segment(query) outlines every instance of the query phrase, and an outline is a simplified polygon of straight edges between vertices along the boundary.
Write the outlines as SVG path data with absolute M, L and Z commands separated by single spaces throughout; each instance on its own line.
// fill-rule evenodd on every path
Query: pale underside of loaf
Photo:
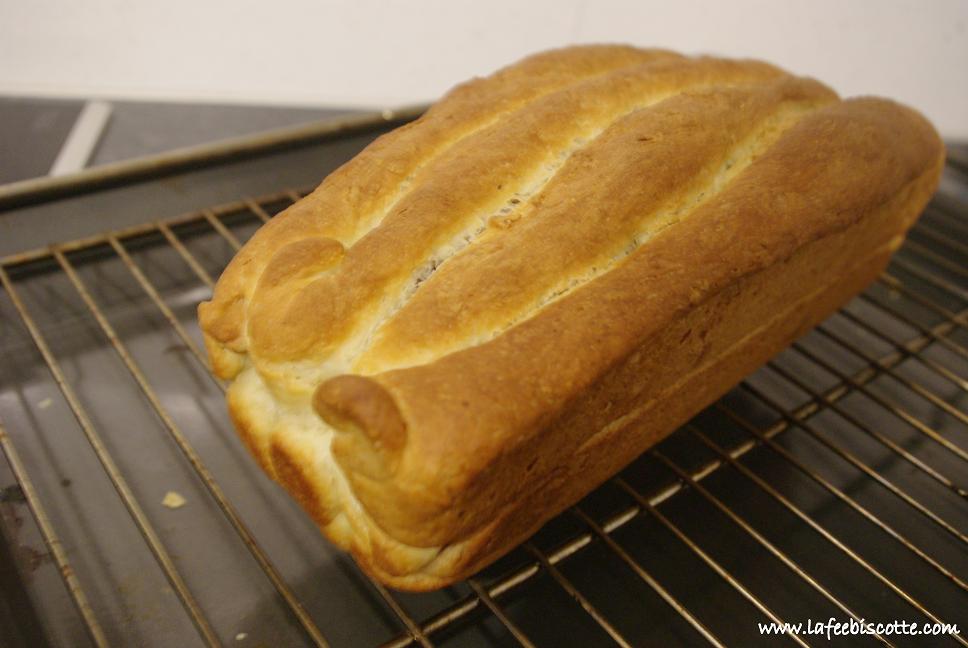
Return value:
M 509 549 L 672 430 L 874 279 L 936 186 L 944 150 L 930 125 L 911 110 L 878 98 L 841 101 L 827 87 L 760 62 L 684 57 L 669 52 L 591 45 L 545 53 L 455 89 L 419 120 L 377 140 L 304 199 L 263 227 L 234 259 L 199 314 L 213 366 L 230 383 L 229 409 L 242 437 L 266 471 L 294 495 L 330 537 L 382 581 L 408 590 L 439 587 L 476 571 Z

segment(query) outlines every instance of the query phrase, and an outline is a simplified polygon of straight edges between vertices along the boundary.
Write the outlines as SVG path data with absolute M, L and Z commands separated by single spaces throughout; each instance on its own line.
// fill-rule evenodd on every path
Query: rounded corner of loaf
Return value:
M 206 301 L 199 304 L 198 311 L 199 322 L 205 347 L 213 373 L 221 379 L 226 380 L 233 379 L 242 369 L 245 363 L 244 347 L 239 343 L 241 336 L 239 316 L 226 316 L 223 309 L 220 309 L 218 304 L 212 301 Z
M 393 398 L 382 385 L 371 378 L 359 375 L 347 374 L 327 379 L 316 388 L 312 398 L 313 407 L 317 414 L 337 432 L 333 442 L 333 454 L 347 469 L 359 472 L 370 479 L 383 480 L 389 478 L 395 471 L 407 440 L 406 424 Z

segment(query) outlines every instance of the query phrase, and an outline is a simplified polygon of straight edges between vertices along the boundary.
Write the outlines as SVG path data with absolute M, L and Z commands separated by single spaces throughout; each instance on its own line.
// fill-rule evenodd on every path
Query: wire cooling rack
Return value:
M 953 155 L 943 186 L 887 270 L 869 289 L 636 462 L 496 564 L 466 582 L 429 594 L 396 593 L 371 580 L 325 540 L 282 491 L 267 481 L 236 439 L 223 408 L 224 385 L 208 372 L 194 313 L 223 267 L 254 230 L 305 192 L 290 188 L 0 258 L 0 363 L 0 443 L 9 468 L 0 513 L 44 641 L 59 645 L 506 645 L 723 645 L 826 644 L 825 636 L 762 636 L 758 623 L 837 619 L 968 624 L 968 243 L 968 176 Z M 966 635 L 904 636 L 883 632 L 849 640 L 890 645 L 967 645 Z M 186 503 L 171 509 L 170 491 Z

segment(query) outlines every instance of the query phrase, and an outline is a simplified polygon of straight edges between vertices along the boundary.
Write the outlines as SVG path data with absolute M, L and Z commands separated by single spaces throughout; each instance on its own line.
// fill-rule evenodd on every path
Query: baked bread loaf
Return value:
M 230 383 L 227 402 L 238 431 L 265 470 L 292 493 L 332 541 L 350 551 L 365 571 L 396 588 L 419 590 L 440 587 L 471 574 L 506 552 L 674 429 L 863 288 L 879 274 L 938 184 L 944 149 L 933 127 L 914 111 L 880 98 L 840 100 L 828 87 L 761 62 L 685 57 L 670 52 L 614 46 L 586 46 L 546 52 L 452 90 L 421 118 L 378 139 L 304 198 L 260 229 L 231 262 L 199 314 L 213 368 Z

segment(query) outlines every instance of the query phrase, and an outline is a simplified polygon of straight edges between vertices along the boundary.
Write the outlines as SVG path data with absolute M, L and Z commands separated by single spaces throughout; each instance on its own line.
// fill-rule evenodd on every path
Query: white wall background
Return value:
M 818 77 L 845 95 L 875 94 L 893 97 L 923 110 L 946 136 L 968 138 L 968 0 L 640 0 L 477 0 L 389 1 L 359 0 L 0 0 L 0 94 L 158 99 L 221 102 L 387 107 L 433 99 L 460 79 L 483 74 L 533 51 L 575 42 L 618 42 L 768 59 L 798 73 Z

